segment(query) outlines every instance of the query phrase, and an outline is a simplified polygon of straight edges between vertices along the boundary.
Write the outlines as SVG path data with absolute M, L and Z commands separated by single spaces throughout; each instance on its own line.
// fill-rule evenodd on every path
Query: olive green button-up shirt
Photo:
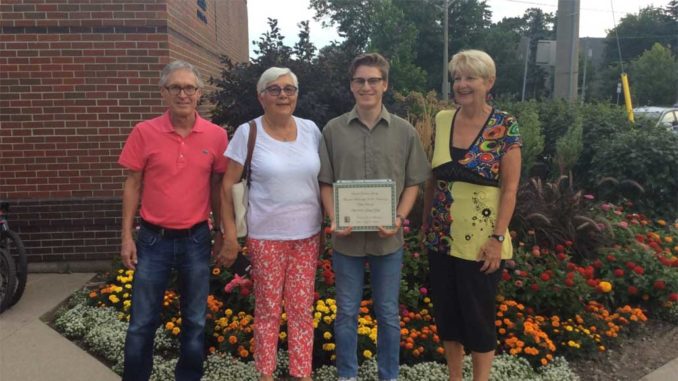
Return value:
M 391 179 L 396 183 L 396 197 L 399 199 L 405 187 L 421 184 L 430 177 L 430 165 L 416 130 L 408 121 L 389 113 L 383 106 L 379 121 L 371 130 L 361 122 L 354 106 L 353 110 L 329 121 L 322 131 L 323 135 L 319 149 L 321 168 L 318 178 L 319 182 L 331 185 L 335 182 L 341 180 Z M 353 232 L 345 237 L 333 236 L 333 248 L 342 254 L 351 256 L 382 255 L 393 253 L 403 246 L 402 228 L 394 237 L 380 238 L 376 232 Z

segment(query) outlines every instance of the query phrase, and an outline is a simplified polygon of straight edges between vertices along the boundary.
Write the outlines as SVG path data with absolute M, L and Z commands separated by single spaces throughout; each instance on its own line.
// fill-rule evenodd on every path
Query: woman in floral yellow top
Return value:
M 445 355 L 450 373 L 450 380 L 462 380 L 462 361 L 465 348 L 472 353 L 474 380 L 487 380 L 496 348 L 495 313 L 495 298 L 503 259 L 512 258 L 512 246 L 508 226 L 515 207 L 521 160 L 520 150 L 521 142 L 515 117 L 495 109 L 485 101 L 495 81 L 496 70 L 492 58 L 480 50 L 465 50 L 454 55 L 449 65 L 449 70 L 454 79 L 453 89 L 455 101 L 459 106 L 456 110 L 443 110 L 436 117 L 432 164 L 434 177 L 427 184 L 424 207 L 425 242 L 428 247 L 435 317 L 439 334 L 444 343 Z

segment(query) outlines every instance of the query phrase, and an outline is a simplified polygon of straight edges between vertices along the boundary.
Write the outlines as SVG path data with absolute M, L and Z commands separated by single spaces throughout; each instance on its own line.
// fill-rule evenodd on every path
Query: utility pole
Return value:
M 578 63 L 578 46 L 579 28 L 580 0 L 559 0 L 557 14 L 558 20 L 557 33 L 557 40 L 554 91 L 554 99 L 563 98 L 572 101 L 576 101 L 577 97 Z

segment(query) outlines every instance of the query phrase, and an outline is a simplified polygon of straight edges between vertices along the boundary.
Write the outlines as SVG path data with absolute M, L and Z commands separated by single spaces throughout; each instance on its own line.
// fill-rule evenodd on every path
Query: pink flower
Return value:
M 242 277 L 236 274 L 232 280 L 224 287 L 224 291 L 227 293 L 231 293 L 236 287 L 245 286 L 242 288 L 247 288 L 247 286 L 252 284 L 250 280 L 244 277 Z M 242 295 L 245 296 L 247 295 Z
M 406 234 L 410 232 L 410 227 L 408 226 L 404 226 L 403 228 L 403 232 Z
M 428 290 L 424 287 L 421 287 L 419 290 L 419 291 L 422 295 L 426 295 L 428 294 Z
M 611 209 L 611 205 L 607 203 L 602 203 L 600 207 L 605 211 L 609 211 Z
M 414 258 L 419 258 L 420 254 L 418 252 L 414 252 L 413 255 Z
M 625 229 L 628 228 L 628 223 L 625 221 L 620 221 L 618 224 L 618 226 Z
M 593 195 L 589 194 L 585 194 L 583 197 L 588 200 L 594 200 L 595 197 Z

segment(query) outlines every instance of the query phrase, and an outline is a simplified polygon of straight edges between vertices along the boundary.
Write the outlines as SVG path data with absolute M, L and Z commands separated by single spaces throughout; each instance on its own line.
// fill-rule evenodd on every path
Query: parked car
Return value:
M 640 118 L 644 118 L 659 126 L 663 126 L 673 132 L 678 134 L 678 106 L 674 105 L 674 107 L 661 107 L 653 106 L 639 107 L 634 109 L 634 115 Z

